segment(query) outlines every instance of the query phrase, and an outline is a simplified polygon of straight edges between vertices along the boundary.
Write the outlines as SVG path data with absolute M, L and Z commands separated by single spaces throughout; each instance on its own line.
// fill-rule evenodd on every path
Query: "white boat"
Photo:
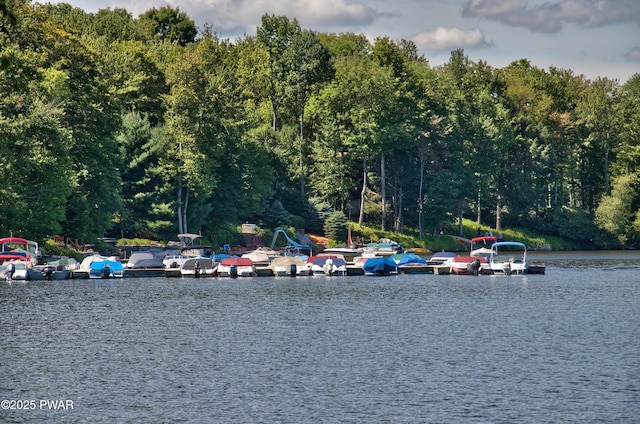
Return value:
M 451 259 L 451 273 L 458 275 L 467 275 L 492 274 L 490 263 L 490 258 L 492 255 L 492 251 L 490 247 L 493 243 L 497 242 L 497 236 L 479 236 L 471 239 L 470 244 L 470 255 L 458 255 Z
M 190 257 L 179 254 L 175 255 L 167 255 L 162 261 L 164 265 L 165 269 L 165 277 L 181 277 L 181 269 L 183 265 Z
M 92 279 L 99 279 L 120 278 L 124 278 L 124 267 L 121 262 L 114 258 L 108 258 L 110 259 L 92 261 L 90 265 L 89 278 Z
M 413 253 L 399 253 L 390 257 L 397 265 L 398 269 L 398 273 L 406 274 L 427 273 L 433 273 L 433 267 L 424 259 Z
M 183 233 L 178 235 L 180 248 L 179 253 L 176 251 L 171 254 L 166 254 L 162 261 L 164 265 L 164 273 L 165 277 L 188 277 L 215 276 L 217 264 L 213 247 L 208 245 L 194 244 L 195 240 L 202 237 L 198 234 Z
M 432 269 L 433 274 L 440 275 L 452 274 L 452 268 L 453 260 L 458 255 L 454 252 L 443 251 L 434 253 L 427 261 L 427 265 Z
M 304 276 L 309 275 L 309 269 L 306 263 L 302 258 L 294 256 L 283 256 L 272 259 L 270 266 L 271 270 L 274 276 Z
M 72 272 L 70 269 L 68 269 L 61 265 L 55 266 L 50 265 L 46 265 L 41 268 L 41 272 L 45 280 L 63 280 L 71 278 Z
M 209 258 L 213 256 L 215 252 L 213 247 L 208 245 L 200 245 L 194 244 L 195 240 L 201 236 L 197 234 L 192 234 L 187 233 L 183 234 L 178 234 L 178 237 L 181 241 L 182 246 L 180 254 L 184 256 L 191 257 L 205 257 Z
M 224 258 L 217 267 L 217 272 L 218 277 L 229 277 L 233 278 L 240 277 L 252 277 L 256 275 L 256 270 L 250 258 L 242 258 L 235 256 L 230 256 L 232 257 Z
M 351 276 L 356 275 L 364 275 L 364 265 L 369 258 L 374 256 L 355 256 L 351 264 L 347 264 L 347 275 Z
M 0 277 L 7 281 L 11 281 L 15 280 L 19 281 L 40 280 L 45 280 L 44 275 L 39 269 L 32 266 L 31 262 L 22 260 L 11 260 L 13 261 L 5 262 L 0 268 Z
M 163 276 L 165 273 L 165 265 L 163 261 L 154 255 L 154 253 L 149 251 L 137 251 L 132 253 L 125 265 L 124 276 L 127 277 L 152 277 Z
M 348 263 L 353 263 L 356 257 L 362 256 L 362 249 L 356 248 L 354 247 L 338 246 L 331 248 L 325 248 L 320 255 L 334 255 L 342 258 Z
M 277 252 L 273 251 L 270 251 L 260 248 L 253 251 L 243 254 L 240 258 L 246 258 L 251 260 L 256 271 L 256 275 L 261 276 L 272 276 L 273 274 L 271 267 L 270 267 L 272 259 L 276 256 Z
M 347 264 L 343 258 L 336 256 L 313 256 L 308 259 L 307 264 L 311 275 L 341 276 L 347 276 Z
M 216 274 L 217 264 L 213 259 L 204 257 L 193 257 L 185 260 L 180 268 L 180 273 L 182 277 L 191 277 L 195 278 L 204 277 L 214 277 Z
M 92 278 L 96 279 L 101 278 L 120 278 L 124 276 L 124 267 L 115 256 L 108 257 L 96 254 L 85 257 L 78 268 L 72 271 L 72 277 L 75 279 L 81 279 Z
M 41 271 L 45 280 L 62 280 L 72 278 L 72 272 L 79 267 L 80 263 L 73 258 L 69 257 L 60 257 L 54 260 L 51 259 L 41 265 L 34 267 Z
M 381 238 L 378 243 L 370 243 L 365 246 L 361 251 L 362 256 L 374 255 L 377 256 L 391 256 L 398 253 L 402 253 L 404 250 L 402 244 L 386 238 Z
M 494 242 L 491 247 L 491 254 L 489 258 L 489 265 L 493 274 L 498 275 L 523 274 L 527 273 L 527 263 L 526 259 L 527 249 L 525 243 L 510 241 Z

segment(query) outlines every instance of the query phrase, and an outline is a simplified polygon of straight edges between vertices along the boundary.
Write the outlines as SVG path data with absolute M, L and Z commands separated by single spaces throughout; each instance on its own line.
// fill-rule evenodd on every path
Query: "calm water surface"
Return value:
M 640 253 L 534 252 L 531 258 L 547 264 L 547 275 L 495 277 L 431 276 L 301 278 L 72 280 L 58 282 L 0 283 L 0 400 L 35 401 L 24 410 L 0 409 L 0 422 L 149 423 L 640 423 Z M 55 410 L 40 406 L 40 400 L 71 400 L 73 409 Z

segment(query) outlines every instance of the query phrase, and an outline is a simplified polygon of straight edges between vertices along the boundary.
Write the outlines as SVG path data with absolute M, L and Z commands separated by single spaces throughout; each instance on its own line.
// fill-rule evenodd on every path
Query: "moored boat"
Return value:
M 250 259 L 252 262 L 257 276 L 272 276 L 273 272 L 270 266 L 272 258 L 275 257 L 275 251 L 270 252 L 259 248 L 253 251 L 244 254 L 240 257 Z
M 450 267 L 451 274 L 460 275 L 470 275 L 489 274 L 491 273 L 489 265 L 485 258 L 481 256 L 457 255 L 451 260 Z
M 426 260 L 419 256 L 413 253 L 401 253 L 391 256 L 397 265 L 398 269 L 398 273 L 407 274 L 416 274 L 433 273 L 433 270 Z
M 32 266 L 31 262 L 23 260 L 11 260 L 4 263 L 0 269 L 0 275 L 4 280 L 9 281 L 17 280 L 18 281 L 45 280 L 44 275 L 41 270 Z
M 433 274 L 440 275 L 452 274 L 452 267 L 453 259 L 458 255 L 454 252 L 442 251 L 434 253 L 427 261 L 427 265 L 431 268 Z
M 204 277 L 215 277 L 218 264 L 213 260 L 215 259 L 204 257 L 192 257 L 185 260 L 180 268 L 180 273 L 182 277 L 191 277 L 195 278 Z
M 295 256 L 283 256 L 272 259 L 270 267 L 273 276 L 304 276 L 309 275 L 309 270 L 306 263 L 302 258 Z
M 451 273 L 458 275 L 467 275 L 490 274 L 492 273 L 489 262 L 492 254 L 491 245 L 497 241 L 497 236 L 490 235 L 475 237 L 470 240 L 470 251 L 469 255 L 458 255 L 453 258 L 451 262 Z
M 390 257 L 385 256 L 383 257 L 376 257 L 368 258 L 365 262 L 363 266 L 364 274 L 366 276 L 386 276 L 398 274 L 398 264 Z
M 381 256 L 391 256 L 395 254 L 400 253 L 404 251 L 403 245 L 392 240 L 386 238 L 382 238 L 378 243 L 370 243 L 365 246 L 361 251 L 364 256 L 370 255 Z
M 347 264 L 347 275 L 351 276 L 358 275 L 364 275 L 364 265 L 367 260 L 373 256 L 358 256 L 353 259 L 353 263 Z
M 152 277 L 163 276 L 165 273 L 165 264 L 151 252 L 147 251 L 140 251 L 132 253 L 129 259 L 124 266 L 124 277 Z
M 114 259 L 105 259 L 103 260 L 95 260 L 90 263 L 89 273 L 88 277 L 91 279 L 99 279 L 122 278 L 124 277 L 124 268 L 123 264 L 119 261 Z
M 6 237 L 0 239 L 0 265 L 5 262 L 14 261 L 26 261 L 32 266 L 36 265 L 41 254 L 37 242 L 18 237 Z
M 315 256 L 309 257 L 307 264 L 311 275 L 342 276 L 347 276 L 347 265 L 344 259 L 335 255 L 329 255 L 327 256 Z
M 89 255 L 83 258 L 79 265 L 72 272 L 71 277 L 75 279 L 85 279 L 89 278 L 91 270 L 91 266 L 92 262 L 96 261 L 96 262 L 108 260 L 115 260 L 115 257 L 108 257 L 97 254 L 92 254 L 94 255 Z
M 321 255 L 327 255 L 341 257 L 348 263 L 353 263 L 354 259 L 362 254 L 362 250 L 354 247 L 340 246 L 330 248 L 326 248 L 322 251 Z
M 218 264 L 216 273 L 218 277 L 229 277 L 233 278 L 240 277 L 252 277 L 256 275 L 255 268 L 251 259 L 247 258 L 243 258 L 235 256 L 230 256 L 232 257 L 225 258 Z
M 492 253 L 489 262 L 492 273 L 496 275 L 522 275 L 527 273 L 528 266 L 527 259 L 527 249 L 524 243 L 512 241 L 494 242 L 491 248 Z
M 190 257 L 179 254 L 166 255 L 163 260 L 164 268 L 164 273 L 165 277 L 181 277 L 181 269 L 184 262 Z
M 73 271 L 79 268 L 80 264 L 74 257 L 62 256 L 55 259 L 49 258 L 44 264 L 36 266 L 42 270 L 43 275 L 44 273 L 45 280 L 62 280 L 72 278 Z

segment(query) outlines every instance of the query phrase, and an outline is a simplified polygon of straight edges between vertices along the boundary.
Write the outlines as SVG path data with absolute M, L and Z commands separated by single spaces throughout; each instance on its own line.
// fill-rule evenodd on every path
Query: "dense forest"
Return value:
M 263 228 L 293 227 L 343 240 L 348 220 L 398 232 L 412 229 L 423 237 L 462 217 L 496 228 L 519 227 L 574 240 L 586 247 L 640 247 L 640 73 L 623 82 L 602 77 L 592 81 L 567 69 L 540 69 L 524 58 L 497 70 L 483 61 L 472 62 L 461 49 L 452 52 L 446 64 L 432 67 L 411 42 L 380 37 L 373 41 L 354 33 L 319 33 L 302 28 L 294 17 L 264 15 L 256 32 L 232 41 L 219 38 L 211 27 L 198 28 L 186 14 L 172 7 L 153 8 L 135 18 L 125 9 L 105 9 L 92 14 L 66 4 L 32 4 L 26 0 L 0 0 L 0 232 L 39 240 L 57 234 L 89 242 L 102 237 L 141 237 L 172 241 L 178 233 L 199 232 L 210 242 L 230 242 L 242 222 L 256 223 Z

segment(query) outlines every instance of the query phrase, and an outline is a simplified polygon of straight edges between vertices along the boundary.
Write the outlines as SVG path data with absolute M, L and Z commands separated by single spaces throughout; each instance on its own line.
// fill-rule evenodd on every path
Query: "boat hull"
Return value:
M 224 265 L 220 264 L 217 269 L 217 276 L 220 277 L 252 277 L 256 275 L 256 269 L 252 266 L 244 266 Z

